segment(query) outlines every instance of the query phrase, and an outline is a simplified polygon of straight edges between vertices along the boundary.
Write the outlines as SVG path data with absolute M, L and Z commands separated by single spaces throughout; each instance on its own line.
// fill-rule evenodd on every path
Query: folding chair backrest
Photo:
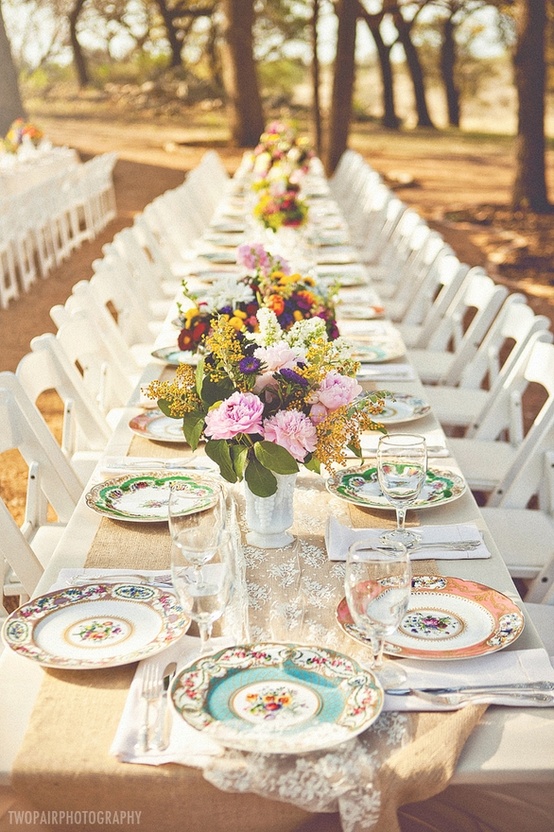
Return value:
M 34 591 L 43 573 L 43 566 L 27 541 L 2 499 L 0 499 L 0 591 L 0 618 L 7 616 L 8 611 L 2 602 L 1 595 L 10 596 L 30 596 Z
M 418 348 L 426 347 L 432 335 L 436 331 L 452 302 L 470 271 L 469 265 L 461 262 L 449 247 L 445 245 L 431 267 L 431 273 L 418 295 L 416 309 L 413 315 L 409 309 L 404 318 L 403 323 L 411 324 L 415 317 L 421 317 L 421 332 L 414 346 Z

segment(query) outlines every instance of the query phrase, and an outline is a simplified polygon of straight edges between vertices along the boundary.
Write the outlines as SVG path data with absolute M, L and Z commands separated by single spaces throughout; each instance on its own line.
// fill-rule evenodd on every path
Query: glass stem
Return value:
M 405 530 L 406 508 L 402 507 L 397 507 L 396 510 L 397 527 L 397 531 L 403 532 Z
M 371 643 L 373 654 L 373 667 L 377 670 L 381 668 L 383 664 L 384 638 L 376 636 L 371 637 Z
M 198 627 L 201 641 L 200 656 L 204 655 L 210 652 L 209 649 L 209 644 L 211 636 L 212 630 L 212 624 L 209 622 L 198 622 Z

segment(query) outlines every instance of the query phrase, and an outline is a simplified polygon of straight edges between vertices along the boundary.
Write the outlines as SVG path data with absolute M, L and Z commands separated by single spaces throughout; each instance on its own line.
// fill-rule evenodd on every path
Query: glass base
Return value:
M 411 530 L 405 529 L 402 530 L 398 529 L 394 529 L 384 533 L 380 536 L 380 540 L 382 543 L 395 542 L 404 544 L 407 548 L 421 542 L 421 535 Z
M 407 681 L 407 674 L 403 667 L 398 662 L 384 660 L 380 667 L 373 667 L 372 671 L 384 689 L 401 688 L 405 686 Z

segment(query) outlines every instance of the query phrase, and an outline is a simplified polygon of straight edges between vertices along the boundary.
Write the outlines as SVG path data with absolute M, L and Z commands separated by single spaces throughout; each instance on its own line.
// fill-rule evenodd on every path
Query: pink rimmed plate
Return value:
M 420 575 L 413 577 L 411 594 L 408 609 L 397 631 L 385 641 L 385 653 L 403 658 L 433 660 L 462 659 L 485 655 L 502 649 L 515 641 L 522 633 L 525 621 L 523 613 L 511 599 L 498 591 L 480 583 L 452 577 Z M 343 630 L 357 641 L 368 645 L 368 640 L 353 622 L 346 600 L 342 599 L 337 608 L 337 619 Z

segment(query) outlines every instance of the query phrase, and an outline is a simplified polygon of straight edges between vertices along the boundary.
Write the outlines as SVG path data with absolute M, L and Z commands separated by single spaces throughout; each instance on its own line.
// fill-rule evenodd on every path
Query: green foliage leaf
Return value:
M 318 474 L 320 474 L 321 470 L 321 464 L 319 460 L 314 456 L 310 458 L 303 463 L 305 468 Z
M 350 451 L 358 458 L 362 459 L 362 453 L 360 445 L 358 444 L 349 443 L 347 446 Z
M 203 402 L 210 406 L 227 398 L 236 390 L 231 380 L 227 378 L 219 382 L 215 383 L 207 378 L 203 380 L 201 391 L 201 397 Z
M 276 473 L 283 474 L 292 474 L 298 472 L 298 465 L 290 453 L 283 447 L 268 441 L 262 440 L 254 444 L 254 452 L 257 459 L 264 467 Z
M 193 450 L 196 450 L 204 427 L 204 415 L 198 411 L 194 411 L 184 415 L 183 420 L 183 431 L 187 441 Z
M 179 417 L 172 416 L 172 413 L 170 412 L 171 404 L 168 400 L 159 399 L 157 403 L 159 408 L 163 414 L 171 418 L 181 418 Z
M 236 482 L 237 478 L 231 457 L 229 447 L 225 439 L 213 440 L 207 442 L 205 448 L 206 453 L 219 467 L 221 475 L 228 481 L 232 483 Z
M 273 495 L 277 489 L 277 481 L 274 475 L 255 458 L 250 459 L 246 467 L 244 476 L 250 490 L 259 497 L 267 497 Z
M 244 478 L 245 469 L 247 465 L 249 448 L 242 446 L 235 445 L 231 447 L 231 457 L 234 469 L 238 479 L 241 480 Z

